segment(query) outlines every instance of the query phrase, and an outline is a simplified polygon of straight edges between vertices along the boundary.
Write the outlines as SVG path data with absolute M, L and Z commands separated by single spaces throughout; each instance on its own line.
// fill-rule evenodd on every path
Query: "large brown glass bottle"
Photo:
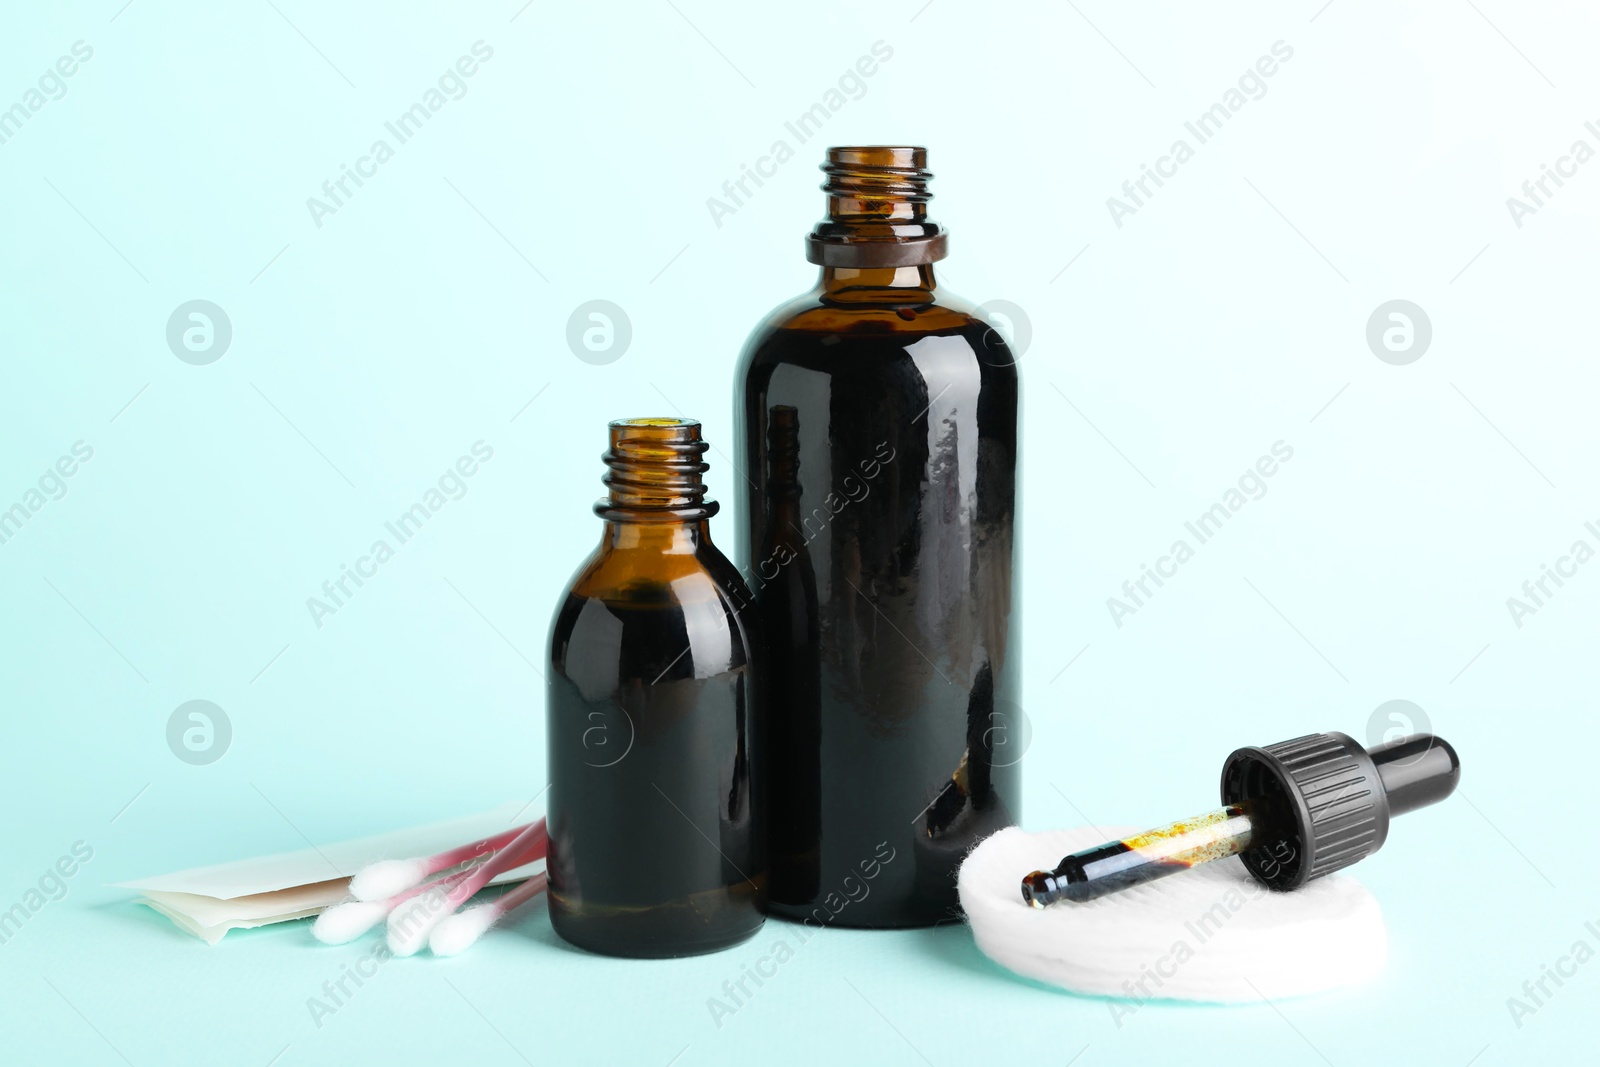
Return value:
M 688 419 L 648 418 L 611 422 L 606 497 L 594 506 L 605 523 L 600 546 L 578 571 L 557 609 L 551 631 L 547 693 L 550 916 L 555 929 L 565 940 L 594 951 L 620 956 L 669 957 L 709 952 L 745 940 L 764 922 L 765 867 L 758 757 L 763 742 L 751 675 L 752 621 L 740 615 L 751 596 L 732 564 L 711 543 L 708 524 L 718 505 L 705 499 L 700 424 Z
M 946 233 L 927 217 L 929 171 L 922 147 L 830 148 L 824 167 L 827 216 L 807 239 L 807 257 L 822 268 L 817 288 L 774 311 L 751 335 L 738 366 L 735 412 L 751 487 L 740 483 L 740 557 L 770 653 L 763 674 L 767 736 L 769 907 L 774 914 L 821 923 L 883 927 L 929 925 L 959 915 L 954 868 L 977 839 L 1017 820 L 1020 789 L 1019 614 L 1015 590 L 1018 399 L 1016 360 L 998 333 L 936 283 L 933 264 L 945 255 Z

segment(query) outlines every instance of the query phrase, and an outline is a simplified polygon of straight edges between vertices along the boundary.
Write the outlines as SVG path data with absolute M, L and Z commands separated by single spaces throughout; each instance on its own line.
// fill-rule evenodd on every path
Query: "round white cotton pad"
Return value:
M 1040 910 L 1023 902 L 1019 881 L 1034 870 L 1052 868 L 1062 857 L 1138 831 L 1134 828 L 1085 828 L 1031 834 L 1013 826 L 988 837 L 965 859 L 958 876 L 960 898 L 981 951 L 1015 973 L 1080 993 L 1132 998 L 1235 1002 L 1305 995 L 1360 983 L 1378 975 L 1387 959 L 1387 935 L 1378 903 L 1365 887 L 1349 875 L 1331 874 L 1292 892 L 1273 892 L 1256 883 L 1234 856 L 1087 903 L 1062 902 Z

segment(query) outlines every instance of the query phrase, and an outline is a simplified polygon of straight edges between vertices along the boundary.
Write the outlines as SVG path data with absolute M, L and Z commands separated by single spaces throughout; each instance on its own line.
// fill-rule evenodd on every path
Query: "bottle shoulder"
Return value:
M 691 615 L 703 621 L 717 616 L 727 617 L 729 628 L 742 632 L 737 616 L 751 597 L 736 567 L 715 547 L 706 543 L 693 553 L 662 553 L 646 551 L 597 551 L 580 566 L 560 600 L 552 628 L 555 635 L 570 632 L 585 604 L 595 601 L 620 620 L 647 619 L 656 626 L 664 615 Z
M 646 550 L 597 550 L 579 568 L 569 584 L 567 592 L 581 597 L 642 606 L 709 599 L 722 593 L 727 580 L 724 567 L 731 567 L 717 548 L 705 546 L 695 552 L 658 552 Z M 731 599 L 738 590 L 729 590 L 728 594 Z
M 781 304 L 766 315 L 751 333 L 751 344 L 782 330 L 824 334 L 853 332 L 890 333 L 912 335 L 924 333 L 957 330 L 970 327 L 987 328 L 987 324 L 976 316 L 974 304 L 942 287 L 933 292 L 931 300 L 901 302 L 890 299 L 858 300 L 840 300 L 826 297 L 820 286 Z
M 984 380 L 1017 379 L 1017 359 L 1000 332 L 980 317 L 968 301 L 940 287 L 931 302 L 922 304 L 846 303 L 825 300 L 819 288 L 779 306 L 755 327 L 739 357 L 737 381 L 761 380 L 777 366 L 790 363 L 837 368 L 842 361 L 857 361 L 878 352 L 888 355 L 911 354 L 913 347 L 929 338 L 946 338 L 937 345 L 940 359 L 970 359 L 981 366 Z

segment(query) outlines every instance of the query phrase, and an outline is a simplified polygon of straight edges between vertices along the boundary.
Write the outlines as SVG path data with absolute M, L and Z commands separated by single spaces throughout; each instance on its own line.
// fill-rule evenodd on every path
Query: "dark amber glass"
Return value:
M 708 524 L 718 505 L 705 499 L 700 424 L 691 420 L 659 418 L 613 421 L 606 460 L 609 495 L 594 507 L 605 523 L 600 547 L 579 569 L 557 609 L 552 626 L 547 687 L 550 916 L 559 935 L 584 949 L 620 956 L 671 957 L 714 951 L 746 939 L 762 926 L 766 875 L 758 761 L 762 740 L 751 673 L 752 636 L 739 612 L 750 596 L 733 565 L 710 542 Z
M 928 219 L 926 152 L 919 147 L 830 148 L 825 166 L 828 214 L 808 240 L 807 257 L 823 267 L 817 288 L 774 311 L 751 335 L 739 364 L 735 415 L 751 486 L 739 484 L 740 559 L 771 654 L 762 664 L 767 734 L 769 905 L 773 914 L 851 926 L 918 926 L 958 916 L 954 868 L 978 838 L 1017 819 L 1020 788 L 1018 610 L 1014 589 L 1019 384 L 1014 358 L 999 334 L 936 284 L 933 263 L 945 254 L 945 231 Z

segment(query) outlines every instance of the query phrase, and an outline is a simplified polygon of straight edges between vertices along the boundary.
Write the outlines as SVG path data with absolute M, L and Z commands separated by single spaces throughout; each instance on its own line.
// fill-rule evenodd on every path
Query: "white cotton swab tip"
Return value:
M 439 956 L 455 955 L 467 949 L 502 919 L 545 892 L 548 881 L 547 873 L 542 872 L 532 876 L 520 885 L 491 902 L 465 909 L 443 920 L 433 929 L 429 942 L 433 954 Z
M 344 944 L 354 940 L 384 920 L 390 909 L 387 901 L 354 901 L 332 906 L 323 911 L 313 924 L 312 933 L 321 942 L 332 945 Z
M 436 889 L 419 895 L 400 904 L 389 913 L 387 924 L 387 943 L 394 956 L 406 957 L 416 954 L 427 944 L 430 933 L 453 909 L 442 889 Z
M 350 880 L 349 891 L 358 901 L 375 902 L 385 901 L 421 883 L 431 873 L 427 858 L 413 858 L 401 860 L 384 860 L 370 864 L 362 869 Z
M 428 941 L 432 953 L 437 956 L 452 956 L 466 950 L 498 922 L 503 912 L 492 904 L 471 907 L 452 915 L 440 922 L 432 931 Z

